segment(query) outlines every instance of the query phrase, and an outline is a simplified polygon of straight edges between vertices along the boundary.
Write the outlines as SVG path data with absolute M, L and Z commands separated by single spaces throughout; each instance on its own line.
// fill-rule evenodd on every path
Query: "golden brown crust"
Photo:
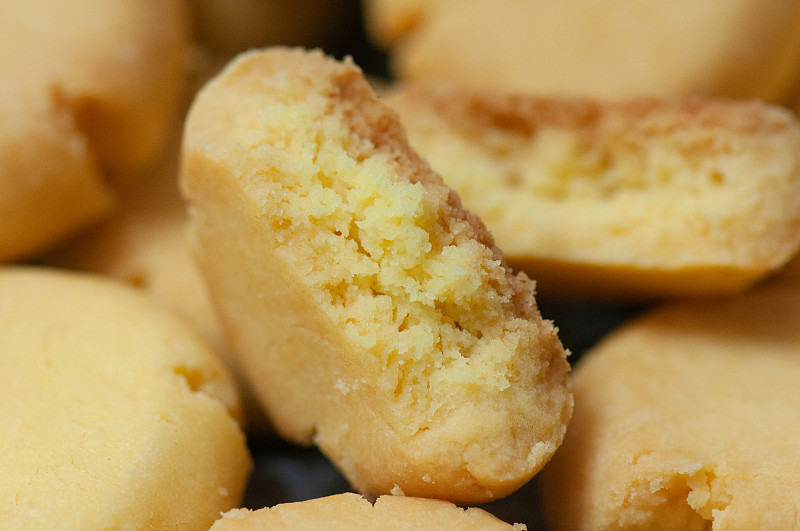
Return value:
M 505 255 L 496 245 L 491 233 L 477 215 L 463 207 L 461 200 L 456 191 L 446 185 L 440 174 L 433 170 L 429 165 L 408 142 L 406 132 L 396 112 L 378 100 L 358 69 L 354 68 L 340 73 L 331 81 L 337 92 L 332 96 L 338 103 L 353 132 L 370 141 L 377 151 L 387 153 L 395 162 L 403 178 L 412 183 L 420 182 L 428 189 L 447 196 L 440 221 L 447 232 L 457 232 L 456 226 L 467 232 L 462 237 L 476 239 L 491 250 L 493 258 L 507 265 Z M 535 286 L 524 273 L 515 276 L 509 268 L 506 275 L 515 289 L 514 301 L 520 317 L 541 320 L 534 300 L 527 295 L 535 290 Z M 473 116 L 495 116 L 478 108 Z M 436 104 L 450 101 L 446 98 L 435 99 Z M 471 107 L 473 102 L 464 102 Z

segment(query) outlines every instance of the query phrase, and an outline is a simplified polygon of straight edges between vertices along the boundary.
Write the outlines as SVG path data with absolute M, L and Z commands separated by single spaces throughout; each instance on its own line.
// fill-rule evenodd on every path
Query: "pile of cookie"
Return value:
M 783 0 L 649 3 L 607 2 L 588 11 L 581 2 L 342 0 L 334 3 L 200 0 L 41 2 L 0 5 L 0 80 L 0 338 L 2 441 L 7 463 L 0 475 L 0 527 L 19 529 L 431 529 L 791 529 L 800 526 L 800 476 L 795 465 L 800 437 L 800 352 L 800 121 L 800 4 Z M 326 495 L 259 503 L 257 466 L 267 452 L 282 445 L 312 447 L 346 486 Z M 637 308 L 584 349 L 569 341 L 613 311 Z M 547 315 L 552 306 L 582 310 L 577 321 Z

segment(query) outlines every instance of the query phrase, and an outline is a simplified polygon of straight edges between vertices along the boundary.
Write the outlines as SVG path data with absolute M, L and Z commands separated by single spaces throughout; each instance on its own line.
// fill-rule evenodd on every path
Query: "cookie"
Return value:
M 115 196 L 92 159 L 84 137 L 77 132 L 73 119 L 67 114 L 32 102 L 23 91 L 4 86 L 0 81 L 0 191 L 0 263 L 31 255 L 63 239 L 108 214 L 112 208 Z
M 315 529 L 324 530 L 392 530 L 403 531 L 411 529 L 442 530 L 456 529 L 463 530 L 495 530 L 500 531 L 525 530 L 526 526 L 519 524 L 511 525 L 503 522 L 484 510 L 477 508 L 463 509 L 452 504 L 441 500 L 388 495 L 379 497 L 374 505 L 358 494 L 345 493 L 299 502 L 282 504 L 254 511 L 246 509 L 235 509 L 227 512 L 212 526 L 210 531 L 238 531 Z
M 204 336 L 234 376 L 242 397 L 247 435 L 254 439 L 270 438 L 274 435 L 232 354 L 201 274 L 192 255 L 186 233 L 187 207 L 178 190 L 178 165 L 182 119 L 174 123 L 165 152 L 158 162 L 134 182 L 122 188 L 119 201 L 112 213 L 92 227 L 39 258 L 39 263 L 57 267 L 89 272 L 114 278 L 142 290 L 185 320 Z
M 6 266 L 0 269 L 0 415 L 3 419 L 0 440 L 6 462 L 0 473 L 0 527 L 11 529 L 208 529 L 220 512 L 239 506 L 251 466 L 251 459 L 237 420 L 241 415 L 238 394 L 232 380 L 205 342 L 183 323 L 131 288 L 99 277 L 45 268 Z
M 44 1 L 18 3 L 6 2 L 0 5 L 0 79 L 0 223 L 0 262 L 27 258 L 96 221 L 109 211 L 117 184 L 131 180 L 158 156 L 182 95 L 185 57 L 189 46 L 189 23 L 183 1 L 154 2 L 85 0 L 71 3 Z
M 349 61 L 337 62 L 316 51 L 275 48 L 241 55 L 199 93 L 187 118 L 182 157 L 182 187 L 190 205 L 190 228 L 200 265 L 231 341 L 277 431 L 292 442 L 318 445 L 359 492 L 375 496 L 399 488 L 409 496 L 438 497 L 458 502 L 485 501 L 508 494 L 529 480 L 546 462 L 561 442 L 571 411 L 566 354 L 551 322 L 542 320 L 533 295 L 533 283 L 523 275 L 513 276 L 480 220 L 462 208 L 457 197 L 409 147 L 395 114 L 377 99 L 358 68 Z
M 538 478 L 545 510 L 555 529 L 795 529 L 800 508 L 800 469 L 796 466 L 800 436 L 800 396 L 797 392 L 800 362 L 800 293 L 795 286 L 755 290 L 734 298 L 673 304 L 653 310 L 610 335 L 577 363 L 572 377 L 576 408 L 565 442 Z
M 702 96 L 759 99 L 782 104 L 800 78 L 800 4 L 791 0 L 777 0 L 767 6 L 755 0 L 648 2 L 632 6 L 626 1 L 608 1 L 590 8 L 581 1 L 477 0 L 402 3 L 390 0 L 371 0 L 366 3 L 366 20 L 374 42 L 388 51 L 392 71 L 398 79 L 448 81 L 475 87 L 515 91 L 539 95 L 561 95 L 621 99 L 637 97 Z
M 614 103 L 582 98 L 544 98 L 430 85 L 401 87 L 385 96 L 385 101 L 398 111 L 411 143 L 487 224 L 512 266 L 526 270 L 543 295 L 559 297 L 630 299 L 721 294 L 742 291 L 787 262 L 800 246 L 800 123 L 785 109 L 760 103 L 713 99 L 641 99 Z

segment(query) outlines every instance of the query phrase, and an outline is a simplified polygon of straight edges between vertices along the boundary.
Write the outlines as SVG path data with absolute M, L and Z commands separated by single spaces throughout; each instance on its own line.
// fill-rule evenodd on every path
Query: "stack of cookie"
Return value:
M 649 3 L 606 2 L 587 10 L 583 3 L 510 0 L 314 2 L 179 0 L 151 2 L 2 4 L 0 134 L 0 353 L 5 394 L 1 438 L 10 464 L 1 475 L 0 528 L 215 529 L 650 529 L 796 529 L 800 500 L 795 461 L 800 411 L 792 384 L 800 374 L 800 281 L 800 125 L 793 112 L 800 95 L 800 4 L 786 0 Z

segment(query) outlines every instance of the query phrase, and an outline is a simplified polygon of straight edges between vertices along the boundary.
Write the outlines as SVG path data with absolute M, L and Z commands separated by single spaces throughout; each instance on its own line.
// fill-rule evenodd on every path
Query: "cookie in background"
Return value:
M 694 96 L 726 97 L 742 99 L 758 98 L 773 103 L 783 103 L 800 77 L 800 3 L 790 0 L 645 1 L 632 3 L 622 0 L 608 0 L 591 4 L 577 0 L 553 2 L 546 0 L 439 0 L 430 2 L 387 0 L 364 0 L 365 21 L 373 42 L 388 51 L 391 70 L 397 79 L 457 82 L 471 87 L 490 88 L 541 95 L 580 96 L 619 100 L 633 97 Z
M 232 378 L 200 335 L 143 294 L 123 284 L 100 276 L 39 267 L 0 266 L 0 417 L 0 442 L 6 463 L 0 471 L 0 526 L 4 529 L 168 529 L 207 530 L 221 512 L 240 505 L 252 464 L 240 425 L 242 404 Z
M 789 110 L 753 101 L 700 98 L 634 99 L 615 103 L 586 98 L 548 98 L 427 83 L 406 83 L 384 93 L 384 101 L 398 111 L 411 143 L 459 194 L 466 207 L 480 215 L 513 267 L 524 270 L 537 281 L 537 292 L 551 298 L 586 299 L 614 301 L 649 300 L 673 296 L 705 296 L 741 292 L 784 265 L 800 247 L 800 124 Z
M 800 508 L 800 471 L 797 460 L 800 431 L 800 395 L 797 391 L 800 363 L 800 284 L 766 284 L 739 296 L 691 302 L 678 302 L 658 307 L 614 331 L 582 358 L 571 375 L 575 396 L 575 412 L 563 445 L 537 478 L 545 512 L 554 530 L 602 529 L 795 529 Z
M 253 511 L 245 509 L 235 509 L 227 512 L 215 522 L 210 531 L 242 531 L 279 530 L 292 531 L 297 529 L 312 530 L 370 531 L 378 529 L 388 531 L 426 530 L 501 531 L 524 531 L 527 527 L 522 524 L 508 524 L 479 508 L 463 508 L 441 500 L 388 495 L 379 497 L 374 504 L 360 495 L 353 493 L 345 493 L 299 502 L 282 504 Z
M 42 1 L 0 3 L 0 161 L 0 261 L 26 260 L 111 212 L 119 187 L 159 157 L 183 93 L 186 60 L 189 47 L 189 19 L 182 0 L 158 2 L 85 0 L 70 2 Z
M 160 160 L 132 182 L 122 187 L 116 210 L 105 219 L 38 258 L 39 262 L 50 266 L 94 273 L 117 279 L 145 292 L 159 303 L 185 320 L 206 338 L 236 378 L 243 398 L 247 434 L 255 440 L 274 437 L 270 426 L 244 378 L 233 355 L 201 274 L 190 248 L 186 227 L 188 221 L 187 206 L 178 189 L 178 166 L 183 117 L 173 122 L 168 143 Z M 203 62 L 204 70 L 192 71 L 190 88 L 199 87 L 217 68 L 216 64 Z M 190 89 L 185 96 L 184 113 L 195 93 Z
M 275 45 L 281 45 L 332 48 L 341 49 L 342 43 L 352 41 L 355 28 L 360 28 L 359 0 L 192 0 L 190 2 L 196 41 L 211 53 L 229 57 L 249 49 Z

